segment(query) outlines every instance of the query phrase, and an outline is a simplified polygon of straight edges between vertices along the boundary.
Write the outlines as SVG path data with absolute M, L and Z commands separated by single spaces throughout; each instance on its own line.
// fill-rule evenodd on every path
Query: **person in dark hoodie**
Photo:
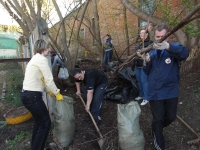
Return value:
M 138 85 L 139 92 L 139 96 L 134 99 L 137 100 L 142 100 L 143 98 L 143 103 L 142 101 L 141 105 L 146 105 L 148 103 L 147 96 L 147 86 L 148 88 L 147 76 L 144 72 L 143 69 L 144 65 L 143 60 L 144 62 L 143 58 L 139 57 L 140 58 L 135 58 L 133 61 L 132 68 L 135 69 L 136 77 Z M 136 52 L 141 49 L 147 47 L 154 42 L 150 40 L 148 35 L 148 31 L 145 29 L 141 29 L 140 32 L 140 39 L 136 45 Z

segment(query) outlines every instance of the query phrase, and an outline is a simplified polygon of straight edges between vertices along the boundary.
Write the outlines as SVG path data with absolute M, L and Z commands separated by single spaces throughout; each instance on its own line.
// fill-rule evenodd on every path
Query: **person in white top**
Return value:
M 42 93 L 45 91 L 51 95 L 49 96 L 51 96 L 55 95 L 57 100 L 64 100 L 63 96 L 60 93 L 60 89 L 57 88 L 53 80 L 51 69 L 48 64 L 48 60 L 43 56 L 48 56 L 50 51 L 49 44 L 49 43 L 42 39 L 41 40 L 37 40 L 34 45 L 34 47 L 35 55 L 32 57 L 27 66 L 23 83 L 23 89 L 21 95 L 21 100 L 24 105 L 32 114 L 35 120 L 33 129 L 32 133 L 31 150 L 44 150 L 45 145 L 49 131 L 51 127 L 51 122 L 48 110 L 42 98 Z

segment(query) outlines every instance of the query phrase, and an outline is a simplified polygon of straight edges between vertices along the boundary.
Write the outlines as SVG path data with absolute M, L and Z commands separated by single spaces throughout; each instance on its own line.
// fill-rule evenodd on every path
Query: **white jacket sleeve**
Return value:
M 53 77 L 50 67 L 49 67 L 47 59 L 46 58 L 41 60 L 41 61 L 43 61 L 38 64 L 39 69 L 41 72 L 44 78 L 45 86 L 46 84 L 47 89 L 53 92 L 55 96 L 59 91 L 60 93 L 60 91 L 56 86 L 53 80 Z

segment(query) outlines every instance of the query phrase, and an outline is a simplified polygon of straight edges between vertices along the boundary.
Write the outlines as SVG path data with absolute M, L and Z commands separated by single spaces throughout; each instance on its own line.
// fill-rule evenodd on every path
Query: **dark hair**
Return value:
M 162 31 L 164 28 L 168 33 L 169 29 L 168 26 L 165 24 L 160 24 L 156 26 L 155 31 L 157 30 L 158 31 Z
M 81 73 L 81 69 L 80 68 L 76 68 L 72 70 L 71 75 L 74 77 L 76 74 Z
M 107 34 L 106 35 L 106 36 L 111 37 L 111 35 Z
M 139 34 L 141 30 L 145 30 L 147 35 L 149 33 L 147 29 L 147 28 L 142 27 L 141 29 L 140 27 Z

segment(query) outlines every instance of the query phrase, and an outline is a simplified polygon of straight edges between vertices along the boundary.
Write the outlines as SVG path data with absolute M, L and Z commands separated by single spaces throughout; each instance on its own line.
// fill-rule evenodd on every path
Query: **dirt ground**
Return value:
M 74 102 L 75 122 L 76 127 L 75 136 L 73 142 L 70 146 L 72 150 L 98 150 L 100 149 L 98 145 L 97 140 L 99 136 L 95 130 L 95 128 L 90 126 L 92 123 L 84 109 L 83 105 L 80 99 L 75 96 L 75 85 L 71 83 L 61 81 L 55 78 L 55 81 L 58 87 L 61 88 L 61 93 L 74 98 L 75 104 Z M 200 106 L 200 71 L 196 72 L 192 72 L 188 74 L 181 76 L 180 87 L 180 94 L 178 106 L 178 110 L 177 114 L 184 120 L 198 133 L 200 132 L 200 114 L 199 110 Z M 119 150 L 117 123 L 117 102 L 105 100 L 103 105 L 102 120 L 99 126 L 100 131 L 106 140 L 104 147 L 105 150 Z M 177 119 L 170 125 L 170 126 L 164 129 L 164 133 L 166 141 L 166 150 L 200 150 L 200 145 L 188 145 L 186 142 L 197 138 L 197 136 L 190 131 L 186 126 Z M 29 131 L 31 134 L 31 130 L 34 120 L 32 119 L 28 121 L 17 125 L 7 125 L 0 128 L 0 149 L 5 150 L 9 146 L 6 141 L 14 139 L 16 135 L 19 135 L 21 131 Z M 151 132 L 151 121 L 152 117 L 149 104 L 141 107 L 140 124 L 142 130 L 145 138 L 145 150 L 154 150 Z M 11 108 L 11 104 L 4 100 L 0 100 L 0 108 L 1 112 L 0 121 L 5 121 L 4 117 L 2 115 Z M 18 147 L 15 149 L 22 150 L 29 150 L 30 133 L 22 142 L 18 143 Z M 52 141 L 52 134 L 49 134 L 47 145 Z M 108 73 L 110 80 L 112 79 L 112 74 Z M 90 62 L 87 64 L 92 64 L 98 66 L 94 63 Z M 66 150 L 70 149 L 69 148 L 65 148 Z

